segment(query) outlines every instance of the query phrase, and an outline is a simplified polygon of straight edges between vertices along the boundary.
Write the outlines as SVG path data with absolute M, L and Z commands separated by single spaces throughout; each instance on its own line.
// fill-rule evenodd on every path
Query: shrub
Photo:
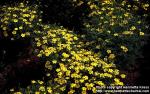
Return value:
M 1 12 L 0 17 L 1 17 L 0 26 L 2 30 L 1 32 L 3 32 L 3 37 L 6 37 L 18 39 L 21 37 L 31 36 L 29 35 L 32 33 L 31 37 L 33 35 L 33 31 L 37 29 L 39 29 L 39 24 L 41 23 L 42 19 L 40 19 L 40 12 L 36 10 L 38 9 L 37 5 L 29 6 L 26 5 L 28 4 L 20 3 L 13 6 L 4 6 L 1 8 Z
M 144 19 L 141 19 L 141 16 L 136 16 L 132 14 L 129 7 L 125 8 L 126 1 L 120 1 L 119 3 L 115 0 L 104 0 L 100 1 L 96 0 L 83 0 L 63 1 L 55 0 L 57 1 L 48 0 L 47 3 L 39 1 L 40 7 L 43 11 L 43 18 L 48 19 L 49 25 L 42 23 L 41 14 L 37 6 L 28 6 L 21 3 L 19 5 L 10 7 L 8 6 L 3 6 L 1 10 L 1 19 L 0 23 L 3 35 L 2 37 L 6 37 L 12 39 L 18 39 L 26 37 L 31 39 L 32 45 L 34 49 L 33 54 L 40 58 L 40 62 L 37 62 L 45 65 L 45 75 L 42 80 L 32 80 L 30 85 L 26 88 L 19 87 L 19 89 L 16 88 L 10 89 L 10 92 L 15 94 L 28 93 L 26 94 L 39 93 L 50 93 L 54 94 L 65 93 L 71 94 L 76 93 L 80 93 L 84 94 L 89 93 L 96 93 L 96 86 L 104 86 L 125 85 L 121 80 L 125 78 L 125 74 L 121 74 L 118 69 L 118 67 L 124 68 L 124 66 L 130 64 L 124 62 L 129 62 L 133 63 L 134 59 L 139 55 L 139 50 L 143 44 L 143 40 L 145 40 L 146 30 L 148 27 Z M 74 30 L 69 30 L 61 26 L 57 26 L 59 22 L 66 27 L 70 29 L 68 26 L 71 25 L 71 29 L 75 26 L 78 27 L 78 22 L 79 20 L 79 30 L 77 34 Z M 75 19 L 71 22 L 70 18 L 71 19 L 76 18 L 77 16 L 78 20 Z M 58 6 L 56 5 L 58 2 L 62 2 Z M 64 10 L 58 10 L 62 6 Z M 49 10 L 45 9 L 45 7 L 49 7 Z M 51 4 L 55 4 L 51 7 L 50 6 Z M 75 25 L 73 23 L 75 20 Z M 76 10 L 80 9 L 80 11 Z M 84 13 L 83 9 L 85 9 Z M 81 9 L 83 7 L 85 8 Z
M 31 19 L 33 15 L 23 13 L 24 8 L 26 11 L 27 9 L 27 13 L 39 13 L 31 6 L 25 8 L 23 3 L 20 3 L 19 6 L 12 7 L 8 7 L 8 6 L 2 8 L 3 13 L 1 22 L 2 32 L 4 33 L 4 37 L 6 37 L 16 39 L 22 38 L 27 37 L 25 36 L 31 37 L 32 45 L 35 49 L 33 53 L 39 57 L 40 61 L 36 63 L 46 64 L 45 65 L 46 77 L 43 77 L 43 81 L 37 80 L 38 81 L 33 80 L 31 85 L 27 88 L 23 88 L 19 87 L 19 90 L 15 89 L 10 89 L 11 93 L 17 94 L 26 93 L 39 93 L 37 92 L 46 93 L 67 93 L 71 94 L 75 92 L 76 93 L 82 93 L 84 94 L 88 92 L 91 93 L 96 93 L 96 86 L 105 86 L 124 85 L 122 81 L 120 79 L 124 78 L 124 77 L 120 75 L 119 71 L 116 67 L 115 64 L 111 63 L 104 62 L 101 58 L 99 58 L 100 53 L 96 53 L 90 50 L 86 49 L 84 49 L 84 42 L 80 41 L 78 37 L 80 37 L 70 30 L 68 30 L 61 26 L 51 25 L 45 25 L 41 23 L 41 18 L 36 15 L 35 14 L 35 19 L 29 20 Z M 7 25 L 10 25 L 11 24 L 15 25 L 11 28 Z M 19 17 L 14 14 L 19 13 Z M 19 28 L 21 24 L 22 28 L 20 30 Z M 15 34 L 12 32 L 16 31 L 16 33 Z M 29 25 L 27 24 L 30 23 Z M 17 28 L 19 29 L 14 29 Z M 22 31 L 25 30 L 24 32 Z
M 26 89 L 20 89 L 20 92 L 31 93 L 39 92 L 44 93 L 65 93 L 65 92 L 69 94 L 77 93 L 81 93 L 85 94 L 87 92 L 96 93 L 96 86 L 104 86 L 123 85 L 123 82 L 120 81 L 121 77 L 119 71 L 113 63 L 108 64 L 101 59 L 99 58 L 99 54 L 94 53 L 94 52 L 83 49 L 81 45 L 79 45 L 83 43 L 79 41 L 77 35 L 72 32 L 74 31 L 67 30 L 62 27 L 43 25 L 43 32 L 41 32 L 42 37 L 36 37 L 35 40 L 36 49 L 37 56 L 41 57 L 41 63 L 45 63 L 45 69 L 47 74 L 45 75 L 48 77 L 44 78 L 48 81 L 37 81 L 33 80 L 32 83 L 33 84 Z
M 93 51 L 102 53 L 101 57 L 105 59 L 105 61 L 115 61 L 120 67 L 121 63 L 124 68 L 124 65 L 132 64 L 134 62 L 135 58 L 139 56 L 140 54 L 140 49 L 144 43 L 143 42 L 145 39 L 145 33 L 147 33 L 147 30 L 148 26 L 146 25 L 146 21 L 139 16 L 136 15 L 136 16 L 128 11 L 129 8 L 125 9 L 124 6 L 126 5 L 126 1 L 121 1 L 123 2 L 119 3 L 114 0 L 110 1 L 111 0 L 105 0 L 101 2 L 92 0 L 94 1 L 89 1 L 88 3 L 92 11 L 91 12 L 88 19 L 85 19 L 85 26 L 87 27 L 82 29 L 86 32 L 85 33 L 83 36 L 85 36 L 85 38 L 83 38 L 84 44 L 87 44 L 87 46 L 83 46 L 88 49 L 93 49 Z M 131 62 L 129 63 L 124 63 L 126 62 Z M 113 59 L 111 58 L 109 57 L 113 57 Z

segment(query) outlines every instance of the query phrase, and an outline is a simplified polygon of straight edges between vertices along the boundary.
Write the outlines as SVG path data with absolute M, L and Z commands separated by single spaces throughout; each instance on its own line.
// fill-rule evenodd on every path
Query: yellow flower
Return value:
M 72 38 L 74 38 L 74 40 L 78 40 L 78 38 L 76 36 Z
M 61 77 L 63 74 L 62 72 L 58 72 L 57 75 Z
M 86 86 L 88 90 L 92 90 L 90 89 L 95 85 L 92 83 L 85 83 L 85 87 Z
M 143 36 L 144 36 L 144 32 L 140 32 L 140 35 Z
M 92 89 L 93 93 L 96 93 L 97 90 L 96 87 L 93 87 Z
M 37 82 L 34 80 L 31 81 L 32 85 L 33 84 Z
M 33 20 L 33 18 L 29 18 L 29 21 L 32 22 Z
M 27 14 L 23 14 L 23 17 L 29 17 L 31 15 Z
M 52 63 L 55 64 L 57 63 L 57 60 L 52 60 Z
M 141 21 L 137 21 L 138 24 L 141 24 Z
M 124 46 L 119 47 L 125 52 L 129 51 L 128 50 L 128 48 Z
M 48 93 L 52 93 L 52 88 L 51 87 L 47 87 L 47 89 Z
M 122 82 L 120 82 L 117 84 L 123 86 L 125 84 Z
M 108 69 L 108 72 L 112 73 L 113 71 L 113 69 Z
M 149 7 L 149 4 L 144 4 L 145 7 Z
M 85 38 L 85 35 L 81 35 L 82 38 Z
M 22 25 L 21 27 L 20 25 L 19 29 L 23 29 Z
M 16 92 L 13 94 L 23 94 L 20 92 Z
M 70 76 L 70 72 L 71 73 L 68 69 L 66 72 L 66 76 Z
M 87 94 L 87 92 L 85 91 L 80 92 L 83 94 Z
M 40 92 L 38 91 L 36 91 L 35 94 L 40 94 Z
M 49 56 L 52 52 L 53 54 L 54 48 L 53 47 L 50 47 L 46 49 L 45 52 L 45 56 Z
M 82 90 L 85 91 L 88 89 L 86 87 L 82 87 Z
M 11 33 L 15 35 L 16 33 L 16 31 L 14 31 Z
M 84 79 L 82 79 L 78 80 L 82 83 L 84 82 Z
M 68 58 L 69 56 L 69 54 L 66 54 L 65 51 L 63 54 L 62 52 L 62 56 L 65 58 Z
M 129 16 L 129 13 L 125 13 L 124 16 L 127 17 Z
M 102 47 L 100 45 L 96 45 L 96 48 L 99 49 Z
M 119 70 L 115 69 L 114 71 L 114 75 L 118 75 L 119 74 Z
M 35 15 L 31 15 L 31 18 L 34 19 L 35 17 Z
M 122 77 L 120 78 L 125 78 L 127 76 L 124 74 L 119 75 Z
M 114 36 L 118 36 L 118 33 L 114 33 Z
M 1 29 L 5 30 L 8 28 L 4 27 Z
M 114 54 L 110 54 L 108 58 L 110 59 L 114 59 L 115 57 L 115 55 Z
M 29 25 L 30 28 L 34 27 L 32 26 L 34 25 Z
M 7 31 L 4 31 L 3 33 L 6 38 L 8 35 Z
M 14 28 L 14 30 L 18 30 L 18 28 Z
M 67 69 L 64 64 L 61 63 L 59 64 L 62 71 L 67 71 Z
M 45 65 L 45 69 L 46 68 L 51 70 L 52 68 L 52 67 L 49 61 L 46 61 Z
M 101 86 L 102 86 L 106 85 L 101 81 L 97 81 L 97 84 Z
M 59 89 L 62 91 L 66 90 L 65 89 L 65 86 L 64 86 Z
M 121 81 L 117 78 L 114 78 L 115 83 L 116 82 L 120 82 Z
M 16 22 L 14 23 L 18 22 L 18 19 L 14 19 L 13 22 Z
M 39 84 L 43 84 L 45 82 L 38 80 L 38 81 Z
M 11 92 L 15 91 L 14 90 L 14 88 L 10 89 Z
M 8 6 L 8 10 L 11 10 L 13 8 L 9 7 Z
M 27 22 L 27 20 L 25 19 L 23 19 L 23 22 Z
M 20 3 L 19 7 L 24 7 L 24 4 L 22 3 Z
M 150 4 L 145 4 L 141 6 L 146 10 L 148 9 L 149 5 Z
M 43 42 L 44 44 L 48 43 L 46 38 L 45 40 L 44 38 Z
M 74 94 L 75 90 L 72 90 L 72 89 L 67 93 L 70 94 Z
M 17 17 L 17 15 L 15 14 L 13 14 L 13 17 Z
M 57 67 L 56 72 L 59 72 L 61 70 L 58 68 Z
M 25 34 L 23 33 L 22 32 L 21 37 L 25 37 Z
M 126 5 L 129 7 L 131 7 L 131 5 Z
M 109 4 L 111 4 L 111 0 L 104 0 L 104 3 Z
M 3 22 L 6 24 L 8 24 L 8 21 Z
M 113 19 L 117 18 L 115 17 L 117 16 L 112 16 Z
M 93 9 L 97 7 L 95 4 L 91 4 L 90 7 L 90 9 Z
M 122 20 L 124 21 L 121 23 L 126 24 L 129 22 L 127 20 Z
M 29 36 L 30 34 L 30 32 L 26 32 L 25 35 Z
M 75 58 L 75 59 L 79 61 L 83 59 L 78 55 L 76 53 Z
M 111 50 L 107 50 L 107 53 L 110 54 L 111 52 Z
M 129 29 L 132 30 L 136 30 L 136 28 L 137 27 L 133 26 Z
M 37 47 L 38 47 L 42 45 L 41 42 L 38 42 L 36 43 Z
M 31 11 L 34 13 L 36 13 L 36 11 Z
M 52 40 L 52 43 L 56 43 L 57 41 L 56 37 L 55 39 L 54 37 Z
M 125 31 L 121 34 L 128 35 L 130 35 L 134 33 L 130 31 Z
M 91 65 L 96 67 L 98 64 L 96 62 L 92 62 Z
M 42 21 L 42 19 L 39 19 L 39 21 Z
M 75 85 L 77 84 L 73 83 L 70 85 L 72 89 L 73 88 L 77 86 Z
M 49 77 L 50 75 L 50 73 L 48 73 L 45 75 Z
M 84 80 L 88 80 L 88 76 L 84 76 L 82 77 Z
M 41 91 L 45 91 L 45 87 L 44 86 L 40 86 L 39 89 Z

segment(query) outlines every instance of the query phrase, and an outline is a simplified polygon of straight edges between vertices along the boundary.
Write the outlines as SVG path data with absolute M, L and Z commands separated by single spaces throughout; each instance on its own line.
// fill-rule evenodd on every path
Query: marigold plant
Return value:
M 89 0 L 87 4 L 88 4 L 91 10 L 91 12 L 88 17 L 87 19 L 86 17 L 84 22 L 85 28 L 82 29 L 86 32 L 82 35 L 85 36 L 82 38 L 81 36 L 81 40 L 83 39 L 84 44 L 86 44 L 85 48 L 89 49 L 93 49 L 93 51 L 98 52 L 100 51 L 102 53 L 101 57 L 108 62 L 110 61 L 114 61 L 117 63 L 121 62 L 120 63 L 119 66 L 122 64 L 123 66 L 126 64 L 131 64 L 129 63 L 123 63 L 124 62 L 129 62 L 133 63 L 136 57 L 139 57 L 140 53 L 139 51 L 142 46 L 145 43 L 143 42 L 146 38 L 145 37 L 147 33 L 148 29 L 148 25 L 147 25 L 144 17 L 142 18 L 139 14 L 138 16 L 132 13 L 131 12 L 129 7 L 125 7 L 125 5 L 128 3 L 124 0 L 120 1 L 121 2 L 116 2 L 116 0 L 104 0 L 100 2 L 101 1 L 93 0 Z
M 35 45 L 36 49 L 35 50 L 35 54 L 40 57 L 42 62 L 40 62 L 45 64 L 46 76 L 47 82 L 41 81 L 34 81 L 34 79 L 31 83 L 33 84 L 27 89 L 20 89 L 22 93 L 23 90 L 27 93 L 33 93 L 38 91 L 42 93 L 53 93 L 51 94 L 59 93 L 63 93 L 67 92 L 69 94 L 77 93 L 81 93 L 84 94 L 89 92 L 94 93 L 96 93 L 96 86 L 109 86 L 120 85 L 124 85 L 122 81 L 119 79 L 122 79 L 122 75 L 121 77 L 119 71 L 116 67 L 115 64 L 111 63 L 109 64 L 105 62 L 101 59 L 99 58 L 99 54 L 93 52 L 89 50 L 83 49 L 81 45 L 79 45 L 83 43 L 79 41 L 77 35 L 73 33 L 73 31 L 68 30 L 62 27 L 59 27 L 51 25 L 51 26 L 47 25 L 43 25 L 43 32 L 41 32 L 42 37 L 35 37 Z
M 32 80 L 30 85 L 24 88 L 22 87 L 15 87 L 10 89 L 10 93 L 15 94 L 79 94 L 90 94 L 97 93 L 97 89 L 96 86 L 124 86 L 122 79 L 126 78 L 127 75 L 120 73 L 119 67 L 123 68 L 126 64 L 123 62 L 129 62 L 135 58 L 139 54 L 139 50 L 143 44 L 143 40 L 144 40 L 147 33 L 146 31 L 148 27 L 143 17 L 141 20 L 141 16 L 136 16 L 130 11 L 130 5 L 125 8 L 126 4 L 127 4 L 126 0 L 123 0 L 119 2 L 116 0 L 69 0 L 70 7 L 74 7 L 72 11 L 84 6 L 85 12 L 81 13 L 83 16 L 80 18 L 82 19 L 81 24 L 85 27 L 76 30 L 82 30 L 80 31 L 74 31 L 74 29 L 71 30 L 57 24 L 46 24 L 42 23 L 41 14 L 42 13 L 38 8 L 42 2 L 40 0 L 38 5 L 30 5 L 22 3 L 17 4 L 13 6 L 3 6 L 0 10 L 0 27 L 3 37 L 13 40 L 23 38 L 30 38 L 34 49 L 31 53 L 37 56 L 40 61 L 36 62 L 44 65 L 45 76 L 41 79 L 36 80 L 34 79 Z M 63 16 L 66 19 L 68 15 L 72 15 L 72 13 L 67 13 L 70 12 L 66 10 L 67 16 L 62 12 L 57 14 L 57 18 L 64 22 Z M 146 4 L 142 7 L 146 9 L 150 5 Z M 56 20 L 53 16 L 51 21 Z M 67 23 L 70 23 L 70 20 L 67 20 Z M 74 17 L 73 14 L 70 19 Z M 87 15 L 87 11 L 89 14 Z M 62 18 L 58 18 L 62 16 Z
M 1 12 L 0 17 L 1 18 L 0 23 L 0 27 L 2 28 L 4 37 L 6 37 L 18 39 L 21 37 L 31 36 L 30 35 L 32 31 L 38 28 L 39 28 L 39 24 L 40 24 L 42 20 L 40 18 L 40 12 L 38 11 L 38 7 L 37 5 L 31 6 L 27 6 L 29 5 L 22 3 L 20 3 L 15 6 L 4 6 L 1 8 Z

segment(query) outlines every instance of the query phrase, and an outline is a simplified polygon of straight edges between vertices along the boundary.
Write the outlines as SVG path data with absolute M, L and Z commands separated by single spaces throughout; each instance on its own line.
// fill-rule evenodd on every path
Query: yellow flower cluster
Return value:
M 60 27 L 53 25 L 44 25 L 41 23 L 42 19 L 40 19 L 37 9 L 37 6 L 28 6 L 22 2 L 16 6 L 12 7 L 5 6 L 2 8 L 3 14 L 0 14 L 0 27 L 3 31 L 3 35 L 6 37 L 12 35 L 13 35 L 13 38 L 23 38 L 30 35 L 33 39 L 33 44 L 35 48 L 34 52 L 40 59 L 43 64 L 44 60 L 46 74 L 48 81 L 46 82 L 39 80 L 32 80 L 31 85 L 26 88 L 16 92 L 13 88 L 9 90 L 15 94 L 21 94 L 22 90 L 28 94 L 34 93 L 37 94 L 63 94 L 64 92 L 70 94 L 88 94 L 89 92 L 96 93 L 96 86 L 105 86 L 124 85 L 121 79 L 126 77 L 125 73 L 120 75 L 119 71 L 113 61 L 117 57 L 117 53 L 126 53 L 131 50 L 127 48 L 129 43 L 132 39 L 138 40 L 139 36 L 144 36 L 145 34 L 142 29 L 142 20 L 140 20 L 134 16 L 128 11 L 132 6 L 126 4 L 125 0 L 122 1 L 119 6 L 115 0 L 101 0 L 103 1 L 95 0 L 89 0 L 85 3 L 85 0 L 73 0 L 75 7 L 81 6 L 86 3 L 90 7 L 90 13 L 88 16 L 90 19 L 90 21 L 86 20 L 84 24 L 87 30 L 86 35 L 76 35 L 73 31 Z M 142 6 L 146 11 L 150 4 L 143 4 Z M 123 7 L 127 5 L 127 10 L 126 11 Z M 134 9 L 138 9 L 137 6 L 133 6 Z M 135 41 L 130 43 L 136 43 Z
M 78 36 L 71 31 L 66 29 L 62 27 L 50 26 L 46 25 L 42 25 L 43 29 L 44 32 L 37 32 L 42 36 L 39 36 L 35 37 L 35 47 L 40 50 L 37 51 L 39 52 L 36 52 L 37 56 L 41 57 L 42 60 L 42 58 L 46 58 L 45 67 L 47 72 L 47 76 L 49 80 L 46 86 L 44 85 L 44 81 L 36 80 L 38 81 L 32 80 L 31 83 L 32 83 L 31 87 L 34 88 L 34 91 L 32 90 L 29 92 L 35 92 L 36 94 L 43 93 L 43 94 L 47 92 L 51 94 L 59 93 L 63 93 L 68 87 L 68 94 L 78 93 L 87 94 L 88 91 L 93 91 L 91 92 L 96 93 L 96 86 L 117 85 L 123 85 L 123 81 L 122 83 L 119 78 L 119 70 L 117 70 L 115 64 L 111 63 L 109 64 L 105 62 L 101 59 L 99 57 L 100 54 L 87 50 L 83 48 L 85 44 L 83 42 L 79 41 Z M 107 53 L 111 53 L 110 49 Z M 113 54 L 110 58 L 114 58 Z M 79 88 L 79 92 L 75 90 Z M 84 38 L 84 35 L 80 36 Z M 50 72 L 53 71 L 53 73 Z
M 120 77 L 125 78 L 124 74 L 120 75 L 119 71 L 113 63 L 107 62 L 100 58 L 101 54 L 100 52 L 95 52 L 90 49 L 86 49 L 86 45 L 87 46 L 97 43 L 95 41 L 85 42 L 79 39 L 87 37 L 84 35 L 80 35 L 78 36 L 70 30 L 68 30 L 62 27 L 58 27 L 54 25 L 46 25 L 40 24 L 41 19 L 37 19 L 37 11 L 31 9 L 27 6 L 21 3 L 16 7 L 4 7 L 2 11 L 5 11 L 4 15 L 1 20 L 1 27 L 3 28 L 5 35 L 8 35 L 9 27 L 10 23 L 16 25 L 12 31 L 12 33 L 15 37 L 18 33 L 20 37 L 32 36 L 30 30 L 31 28 L 33 32 L 34 36 L 34 40 L 33 44 L 35 48 L 35 53 L 42 61 L 45 61 L 45 65 L 46 75 L 49 80 L 45 83 L 44 81 L 36 80 L 32 80 L 31 83 L 32 85 L 27 88 L 26 92 L 30 93 L 41 94 L 47 94 L 45 93 L 55 94 L 67 92 L 69 94 L 77 93 L 78 94 L 88 94 L 88 91 L 91 91 L 92 93 L 96 93 L 96 86 L 124 85 L 122 81 L 121 83 Z M 102 9 L 91 1 L 87 3 L 90 5 L 90 8 L 96 10 L 96 11 L 89 15 L 89 17 L 95 15 L 104 15 L 106 12 L 106 17 L 110 17 L 112 19 L 108 19 L 103 16 L 100 17 L 100 19 L 103 23 L 94 30 L 101 33 L 104 32 L 105 25 L 114 26 L 116 25 L 115 21 L 117 21 L 118 16 L 112 14 L 115 14 L 115 8 L 111 7 L 112 3 L 108 0 L 102 3 Z M 112 50 L 105 48 L 107 49 L 108 59 L 113 60 L 116 56 Z M 109 34 L 118 38 L 122 32 L 114 32 L 106 29 L 108 35 Z M 110 39 L 103 39 L 99 37 L 96 39 L 99 41 L 103 41 L 106 43 L 110 43 Z M 130 13 L 126 13 L 119 17 L 120 18 L 125 17 L 129 19 Z M 32 29 L 32 25 L 36 25 L 35 24 L 40 25 L 41 29 Z M 126 53 L 129 49 L 124 46 L 119 47 Z M 119 25 L 121 26 L 126 24 L 129 22 L 124 19 Z M 105 44 L 100 44 L 95 47 L 100 50 Z M 16 92 L 12 88 L 10 91 L 15 92 L 14 94 L 21 94 L 21 92 Z M 137 28 L 133 26 L 129 30 L 135 31 Z M 88 24 L 88 28 L 92 29 L 90 24 Z M 106 8 L 107 5 L 110 5 L 110 7 Z M 14 13 L 19 12 L 19 15 Z M 82 2 L 79 4 L 81 5 L 84 3 Z M 116 9 L 120 9 L 117 6 Z M 22 31 L 25 30 L 25 32 Z M 32 90 L 34 91 L 29 91 Z
M 88 28 L 93 29 L 91 30 L 95 29 L 95 31 L 99 32 L 103 32 L 103 33 L 107 32 L 107 27 L 109 27 L 108 29 L 110 30 L 111 27 L 113 30 L 114 26 L 123 27 L 123 26 L 128 24 L 130 19 L 132 19 L 135 17 L 130 13 L 128 12 L 124 9 L 119 6 L 117 6 L 116 2 L 113 0 L 112 1 L 108 0 L 103 0 L 103 2 L 99 2 L 99 4 L 92 3 L 92 1 L 89 1 L 89 6 L 96 6 L 96 8 L 91 7 L 93 8 L 91 8 L 92 12 L 89 15 L 89 17 L 99 17 L 101 23 L 97 24 L 100 26 L 97 28 L 93 27 L 96 25 L 94 23 L 94 26 L 90 25 L 87 23 L 85 23 L 85 26 Z M 138 26 L 132 26 L 131 28 L 127 27 L 126 26 L 126 31 L 122 31 L 118 34 L 121 35 L 121 32 L 126 35 L 127 34 L 135 34 L 131 31 L 136 30 L 136 27 Z M 122 6 L 124 5 L 125 1 L 122 1 L 123 5 Z M 113 31 L 114 32 L 110 32 L 113 34 L 117 33 Z M 117 7 L 114 7 L 115 6 Z
M 113 60 L 118 56 L 124 57 L 123 55 L 127 53 L 128 52 L 133 52 L 133 54 L 135 50 L 133 50 L 136 45 L 140 45 L 140 42 L 143 37 L 144 36 L 146 31 L 147 25 L 143 25 L 145 24 L 145 21 L 138 16 L 135 17 L 134 14 L 129 11 L 131 9 L 131 5 L 129 5 L 128 6 L 127 1 L 123 0 L 116 2 L 116 0 L 105 0 L 99 1 L 93 0 L 89 0 L 87 4 L 89 5 L 89 7 L 91 10 L 90 14 L 87 16 L 91 19 L 86 19 L 84 23 L 85 28 L 82 30 L 87 30 L 85 36 L 86 34 L 86 38 L 82 38 L 83 43 L 84 41 L 85 46 L 84 48 L 92 49 L 94 51 L 99 52 L 97 51 L 101 52 L 101 57 L 103 57 L 105 61 L 110 60 L 112 61 Z M 150 5 L 146 4 L 144 5 L 147 7 Z M 115 62 L 122 61 L 120 60 L 119 60 Z M 116 52 L 116 49 L 120 49 L 118 50 Z M 111 49 L 111 51 L 109 50 L 107 49 Z
M 149 6 L 149 4 L 147 2 L 146 4 L 142 4 L 143 9 L 148 10 Z
M 125 52 L 129 51 L 128 50 L 128 48 L 124 46 L 119 47 Z
M 96 93 L 96 85 L 123 85 L 123 83 L 119 80 L 118 76 L 119 76 L 119 73 L 113 63 L 109 64 L 108 64 L 101 59 L 99 58 L 99 54 L 82 48 L 86 45 L 82 43 L 84 42 L 79 41 L 77 35 L 72 32 L 72 31 L 65 29 L 62 26 L 61 28 L 55 27 L 51 28 L 53 27 L 45 25 L 43 27 L 45 32 L 47 33 L 43 33 L 42 37 L 39 37 L 35 38 L 36 46 L 41 49 L 38 54 L 39 57 L 43 58 L 43 57 L 47 58 L 47 60 L 45 64 L 46 69 L 49 71 L 54 71 L 54 69 L 56 73 L 54 74 L 48 73 L 51 75 L 47 76 L 53 78 L 49 80 L 49 87 L 52 87 L 52 82 L 54 83 L 53 88 L 51 88 L 49 92 L 58 93 L 63 92 L 66 88 L 68 83 L 70 83 L 70 89 L 67 94 L 72 94 L 77 91 L 74 90 L 76 89 L 81 89 L 82 93 L 82 94 L 86 94 L 87 91 L 90 90 L 94 93 Z M 110 54 L 110 59 L 116 57 L 112 54 Z M 109 83 L 105 80 L 109 80 L 112 79 L 111 82 Z M 118 79 L 117 81 L 113 80 L 114 79 Z M 41 89 L 44 90 L 46 89 Z
M 22 37 L 30 36 L 31 33 L 34 27 L 32 26 L 35 24 L 41 23 L 40 22 L 38 18 L 37 19 L 38 15 L 37 10 L 37 6 L 27 6 L 26 4 L 22 3 L 21 3 L 11 7 L 6 6 L 2 7 L 1 11 L 4 13 L 0 15 L 0 27 L 1 27 L 3 31 L 3 35 L 6 37 L 11 36 L 13 36 L 13 38 L 17 38 Z
M 71 45 L 73 45 L 76 43 L 74 42 L 78 39 L 77 36 L 73 35 L 72 33 L 73 33 L 72 31 L 68 31 L 65 29 L 61 28 L 47 29 L 49 26 L 45 26 L 47 25 L 43 26 L 44 30 L 47 30 L 45 34 L 41 37 L 39 37 L 35 38 L 36 44 L 37 47 L 41 47 L 42 49 L 38 54 L 39 57 L 46 56 L 48 57 L 49 56 L 52 54 L 58 55 L 57 53 L 63 50 L 64 49 L 68 50 L 69 52 L 72 48 L 71 49 Z M 66 53 L 65 52 L 61 53 L 61 56 L 65 58 L 64 59 L 68 58 L 70 56 Z M 49 46 L 47 45 L 51 44 L 51 46 Z M 74 39 L 75 41 L 73 41 Z

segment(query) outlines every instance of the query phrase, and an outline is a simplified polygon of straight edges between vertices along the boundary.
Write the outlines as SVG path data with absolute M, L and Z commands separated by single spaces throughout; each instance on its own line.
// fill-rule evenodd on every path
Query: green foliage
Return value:
M 1 8 L 1 12 L 0 16 L 1 20 L 0 22 L 0 26 L 2 29 L 3 33 L 3 37 L 8 37 L 9 35 L 9 38 L 13 38 L 20 39 L 18 38 L 23 37 L 30 36 L 30 35 L 34 30 L 39 29 L 39 25 L 41 24 L 42 19 L 40 19 L 40 13 L 41 12 L 37 11 L 38 7 L 37 5 L 29 6 L 26 5 L 28 4 L 19 3 L 21 4 L 17 4 L 15 7 L 11 6 L 13 7 L 4 6 Z
M 118 63 L 122 64 L 123 66 L 130 63 L 126 63 L 126 62 L 130 62 L 133 63 L 134 59 L 139 55 L 140 55 L 139 51 L 143 44 L 143 40 L 148 27 L 145 22 L 143 18 L 142 21 L 140 16 L 136 16 L 125 9 L 123 8 L 126 3 L 125 1 L 122 2 L 118 4 L 117 2 L 108 0 L 106 1 L 102 2 L 104 3 L 98 1 L 92 2 L 89 1 L 89 5 L 92 11 L 91 12 L 88 19 L 85 19 L 85 26 L 87 27 L 82 29 L 86 32 L 85 34 L 86 38 L 82 38 L 86 45 L 87 42 L 91 43 L 84 47 L 92 50 L 97 52 L 98 51 L 102 52 L 102 56 L 101 57 L 105 59 L 107 61 L 109 61 L 109 56 L 113 54 L 115 55 L 115 62 Z M 110 49 L 111 53 L 107 53 Z
M 20 92 L 25 91 L 25 93 L 33 93 L 37 91 L 41 92 L 42 93 L 66 93 L 64 92 L 71 93 L 82 93 L 91 92 L 96 93 L 96 86 L 117 85 L 123 85 L 123 81 L 122 83 L 120 79 L 122 79 L 120 75 L 119 71 L 113 63 L 109 64 L 108 64 L 101 59 L 99 58 L 99 54 L 94 53 L 94 52 L 83 49 L 82 47 L 84 43 L 79 41 L 77 35 L 72 32 L 74 31 L 67 30 L 62 27 L 61 28 L 56 26 L 50 25 L 43 25 L 43 33 L 42 31 L 40 35 L 43 37 L 35 37 L 35 50 L 37 54 L 37 56 L 41 58 L 41 62 L 41 63 L 45 63 L 46 78 L 44 78 L 49 80 L 47 82 L 41 81 L 40 80 L 41 84 L 37 81 L 32 80 L 32 84 L 29 88 L 25 89 L 19 89 L 22 91 Z
M 28 21 L 33 15 L 30 16 L 29 13 L 28 14 L 24 14 L 24 11 L 22 15 L 19 18 L 16 18 L 16 15 L 14 14 L 14 12 L 18 12 L 18 10 L 20 10 L 20 7 L 24 6 L 24 4 L 22 3 L 19 6 L 15 6 L 15 7 L 4 7 L 3 10 L 7 10 L 4 12 L 4 17 L 1 22 L 3 30 L 2 33 L 3 32 L 5 37 L 16 38 L 16 36 L 19 36 L 17 38 L 23 38 L 26 37 L 26 33 L 23 33 L 23 35 L 22 35 L 22 29 L 25 27 L 25 30 L 32 28 L 32 31 L 29 32 L 27 31 L 28 33 L 31 33 L 28 36 L 31 36 L 33 42 L 33 47 L 36 49 L 34 51 L 33 53 L 36 54 L 40 58 L 40 63 L 42 63 L 45 64 L 46 75 L 48 76 L 43 79 L 48 79 L 48 82 L 40 81 L 40 83 L 39 84 L 42 84 L 38 86 L 38 84 L 36 85 L 36 88 L 34 88 L 35 87 L 35 84 L 33 84 L 31 85 L 31 88 L 25 88 L 25 89 L 21 88 L 18 90 L 21 92 L 25 91 L 25 93 L 33 93 L 36 92 L 36 90 L 40 91 L 41 93 L 49 92 L 49 93 L 64 93 L 64 92 L 73 93 L 73 92 L 76 92 L 77 93 L 93 92 L 93 93 L 96 93 L 96 87 L 98 84 L 99 86 L 106 86 L 107 85 L 123 85 L 123 82 L 120 80 L 121 79 L 119 71 L 113 63 L 111 63 L 109 64 L 103 61 L 102 59 L 99 58 L 99 54 L 95 53 L 89 50 L 87 50 L 83 48 L 84 46 L 83 42 L 82 42 L 78 39 L 78 36 L 73 31 L 70 30 L 68 30 L 62 27 L 59 27 L 54 25 L 44 25 L 44 24 L 40 24 L 41 20 L 40 19 L 38 19 L 38 16 L 35 17 L 37 18 L 36 22 L 37 21 L 35 25 L 35 21 L 32 19 L 29 25 L 26 26 L 27 23 L 29 23 Z M 19 28 L 20 27 L 20 24 L 19 24 L 19 26 L 17 24 L 14 29 L 7 31 L 7 29 L 9 29 L 9 27 L 6 26 L 11 23 L 21 23 L 22 22 L 23 24 L 24 25 L 25 22 L 25 26 L 24 26 L 21 30 L 16 30 L 17 33 L 14 34 L 13 32 L 14 32 L 15 28 Z M 7 21 L 7 24 L 5 25 L 5 17 L 7 17 L 7 11 L 9 12 L 10 9 L 12 12 L 11 11 L 9 16 L 12 16 L 15 15 L 15 17 L 12 17 L 12 19 L 9 19 L 8 17 L 6 21 Z M 30 10 L 30 7 L 26 6 L 27 8 L 29 8 L 31 14 L 32 12 L 37 13 L 37 11 L 33 9 Z M 15 91 L 11 90 L 13 94 L 19 94 L 20 93 Z M 5 35 L 6 32 L 12 33 L 14 36 L 7 34 L 7 36 Z M 25 16 L 27 20 L 27 21 L 24 21 L 24 19 L 22 18 L 22 16 L 24 17 Z M 3 27 L 5 26 L 7 27 L 6 30 Z M 19 12 L 22 12 L 23 10 L 20 11 Z M 27 15 L 28 17 L 26 17 Z M 78 89 L 78 91 L 76 91 Z

